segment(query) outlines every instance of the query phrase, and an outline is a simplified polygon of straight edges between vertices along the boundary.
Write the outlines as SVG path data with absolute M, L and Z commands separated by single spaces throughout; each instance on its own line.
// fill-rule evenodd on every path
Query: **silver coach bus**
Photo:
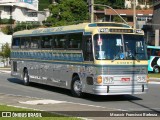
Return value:
M 25 85 L 29 85 L 30 82 L 33 82 L 50 85 L 63 88 L 70 89 L 73 95 L 77 97 L 81 97 L 83 93 L 87 93 L 99 95 L 107 95 L 130 94 L 139 94 L 146 93 L 148 89 L 147 82 L 148 82 L 147 71 L 147 55 L 145 42 L 143 37 L 144 33 L 142 30 L 136 30 L 125 24 L 109 22 L 104 23 L 86 23 L 74 25 L 58 27 L 48 28 L 41 28 L 33 30 L 26 30 L 17 32 L 13 34 L 12 46 L 11 55 L 12 75 L 23 80 Z

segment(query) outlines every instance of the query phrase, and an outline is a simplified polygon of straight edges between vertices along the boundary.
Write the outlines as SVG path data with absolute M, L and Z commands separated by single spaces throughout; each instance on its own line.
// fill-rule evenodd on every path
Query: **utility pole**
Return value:
M 134 29 L 136 29 L 136 0 L 133 0 L 133 19 L 134 25 Z
M 91 23 L 94 23 L 94 0 L 90 0 L 91 12 Z

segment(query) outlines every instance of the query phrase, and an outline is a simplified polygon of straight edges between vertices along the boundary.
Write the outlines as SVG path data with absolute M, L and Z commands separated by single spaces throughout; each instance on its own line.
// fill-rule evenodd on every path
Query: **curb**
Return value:
M 11 71 L 4 70 L 0 70 L 1 73 L 11 73 Z

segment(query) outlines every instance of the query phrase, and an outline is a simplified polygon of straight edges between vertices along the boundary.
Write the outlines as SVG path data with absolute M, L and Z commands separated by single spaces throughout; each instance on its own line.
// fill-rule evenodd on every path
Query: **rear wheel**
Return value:
M 24 71 L 23 79 L 24 85 L 28 86 L 29 84 L 29 79 L 28 70 L 26 68 Z
M 83 96 L 82 89 L 82 83 L 79 78 L 78 76 L 75 76 L 72 81 L 71 88 L 72 95 L 75 97 L 82 97 Z

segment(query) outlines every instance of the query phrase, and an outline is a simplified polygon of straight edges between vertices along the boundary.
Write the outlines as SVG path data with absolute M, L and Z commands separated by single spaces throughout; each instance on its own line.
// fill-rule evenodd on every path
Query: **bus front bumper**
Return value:
M 115 86 L 117 85 L 111 86 L 112 85 L 108 86 L 110 85 L 106 86 L 94 86 L 93 90 L 93 94 L 100 95 L 116 95 L 131 94 L 143 94 L 147 92 L 148 90 L 148 86 L 147 84 L 143 84 L 143 85 L 127 86 L 117 86 L 119 85 Z

